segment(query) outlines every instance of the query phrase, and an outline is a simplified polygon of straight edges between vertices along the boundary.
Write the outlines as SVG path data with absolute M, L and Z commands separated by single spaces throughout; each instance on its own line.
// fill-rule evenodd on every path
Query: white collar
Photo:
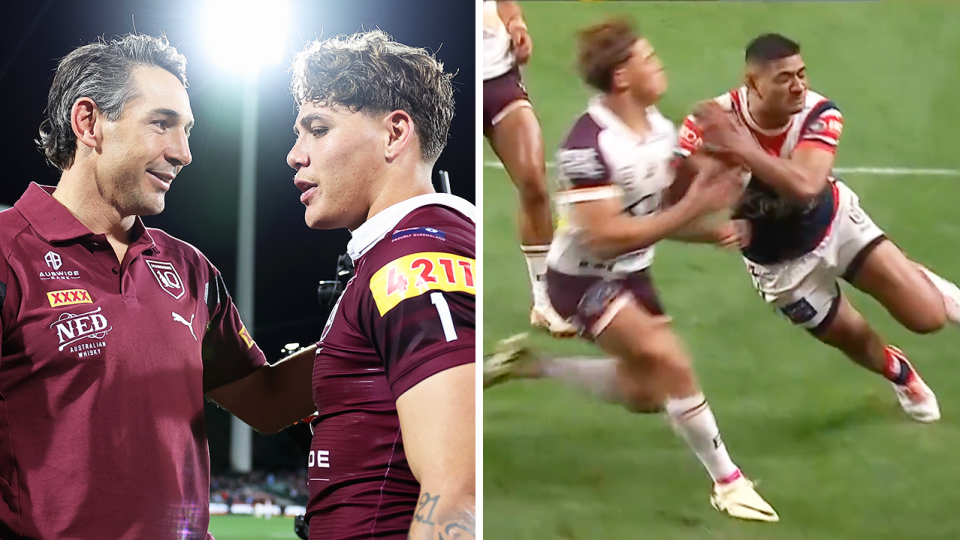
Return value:
M 656 138 L 655 134 L 659 127 L 655 125 L 658 112 L 654 105 L 648 106 L 645 111 L 650 127 L 650 132 L 645 135 L 638 133 L 628 126 L 611 110 L 604 103 L 603 98 L 603 94 L 593 95 L 588 102 L 587 112 L 602 129 L 613 129 L 639 143 L 644 143 L 648 141 L 652 135 Z
M 475 223 L 475 206 L 466 200 L 456 196 L 440 193 L 415 196 L 395 204 L 377 213 L 352 232 L 352 237 L 347 246 L 348 253 L 354 262 L 360 258 L 399 223 L 406 216 L 419 207 L 430 205 L 440 205 L 449 207 L 463 214 Z

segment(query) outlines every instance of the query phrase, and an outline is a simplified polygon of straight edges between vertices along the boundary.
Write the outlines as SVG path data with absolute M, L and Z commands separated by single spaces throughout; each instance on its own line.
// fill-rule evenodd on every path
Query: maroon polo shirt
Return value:
M 128 252 L 121 264 L 104 235 L 92 233 L 50 195 L 54 189 L 31 184 L 14 208 L 0 213 L 0 331 L 0 539 L 207 539 L 209 519 L 209 460 L 204 417 L 204 393 L 248 375 L 266 362 L 263 355 L 244 328 L 218 271 L 197 249 L 158 230 L 145 228 L 138 217 Z
M 472 204 L 447 194 L 419 196 L 384 210 L 355 231 L 348 250 L 355 263 L 355 276 L 351 279 L 328 320 L 318 346 L 313 378 L 313 392 L 319 415 L 314 424 L 314 436 L 308 461 L 310 497 L 307 509 L 311 540 L 407 539 L 420 488 L 406 460 L 396 403 L 398 397 L 421 381 L 441 371 L 475 361 L 475 229 Z

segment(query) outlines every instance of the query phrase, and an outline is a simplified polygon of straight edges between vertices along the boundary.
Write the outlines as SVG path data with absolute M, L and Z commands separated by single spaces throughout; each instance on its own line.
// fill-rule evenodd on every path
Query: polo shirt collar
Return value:
M 20 212 L 38 234 L 48 242 L 64 242 L 97 236 L 80 222 L 71 212 L 52 196 L 57 187 L 51 186 L 42 186 L 32 182 L 23 195 L 15 204 L 15 208 Z M 134 225 L 131 231 L 131 243 L 148 243 L 154 251 L 159 252 L 152 237 L 146 229 L 140 217 L 136 216 Z

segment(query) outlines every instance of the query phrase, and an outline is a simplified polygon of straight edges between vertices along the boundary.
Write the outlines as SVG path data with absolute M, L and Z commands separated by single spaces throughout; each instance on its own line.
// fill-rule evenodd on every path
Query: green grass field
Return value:
M 932 336 L 916 336 L 899 327 L 875 302 L 847 288 L 851 299 L 889 340 L 905 349 L 939 397 L 944 419 L 933 425 L 914 424 L 900 410 L 888 384 L 854 366 L 772 312 L 754 293 L 738 256 L 711 248 L 669 244 L 659 246 L 653 272 L 677 331 L 687 343 L 731 453 L 781 515 L 780 524 L 741 523 L 718 514 L 708 506 L 709 482 L 700 465 L 660 417 L 633 416 L 611 406 L 596 404 L 551 382 L 513 383 L 484 392 L 484 537 L 492 540 L 751 539 L 806 540 L 955 539 L 960 532 L 960 328 Z M 778 31 L 801 41 L 812 87 L 832 98 L 844 112 L 845 128 L 838 157 L 838 167 L 960 169 L 957 127 L 960 116 L 960 6 L 879 2 L 861 3 L 523 2 L 535 49 L 524 79 L 543 127 L 549 157 L 591 94 L 576 79 L 573 68 L 575 29 L 613 13 L 631 13 L 660 53 L 671 81 L 660 110 L 679 121 L 693 103 L 738 85 L 745 42 L 761 32 Z M 848 174 L 844 180 L 859 193 L 862 205 L 904 250 L 948 278 L 960 281 L 960 176 Z M 515 229 L 516 195 L 492 151 L 484 147 L 484 347 L 528 327 L 529 290 Z M 585 342 L 559 341 L 538 333 L 534 345 L 557 355 L 599 354 Z
M 244 540 L 299 539 L 294 532 L 294 519 L 287 517 L 275 517 L 269 520 L 255 518 L 251 516 L 237 515 L 216 515 L 211 517 L 209 530 L 217 540 Z

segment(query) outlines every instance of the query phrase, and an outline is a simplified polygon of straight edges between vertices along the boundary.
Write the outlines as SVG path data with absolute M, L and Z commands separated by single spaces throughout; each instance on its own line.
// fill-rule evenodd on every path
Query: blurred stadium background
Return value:
M 593 403 L 551 382 L 514 383 L 484 392 L 484 537 L 523 540 L 713 539 L 854 540 L 955 538 L 960 528 L 960 465 L 956 457 L 960 438 L 960 333 L 953 327 L 936 336 L 914 336 L 902 329 L 874 302 L 846 288 L 853 301 L 884 334 L 908 353 L 939 397 L 944 419 L 935 425 L 914 424 L 899 409 L 890 387 L 786 323 L 756 296 L 737 256 L 713 248 L 668 244 L 659 247 L 653 272 L 675 327 L 687 343 L 730 450 L 747 474 L 761 482 L 761 492 L 779 511 L 782 523 L 771 525 L 736 522 L 711 510 L 708 500 L 710 486 L 700 466 L 661 418 L 632 416 L 616 408 Z M 909 255 L 955 281 L 960 279 L 960 221 L 955 214 L 960 195 L 960 158 L 956 155 L 960 78 L 960 6 L 952 2 L 552 2 L 522 1 L 535 51 L 523 77 L 544 130 L 549 162 L 561 137 L 584 108 L 589 93 L 578 81 L 573 66 L 576 29 L 609 15 L 625 13 L 635 18 L 664 61 L 671 84 L 660 109 L 678 123 L 693 104 L 739 85 L 745 44 L 758 34 L 775 30 L 801 42 L 812 87 L 835 100 L 845 115 L 845 128 L 837 160 L 844 180 L 858 192 L 865 209 Z M 494 153 L 484 146 L 484 347 L 488 353 L 497 340 L 528 329 L 529 286 L 515 231 L 516 195 Z M 554 340 L 537 333 L 533 344 L 557 355 L 597 355 L 596 350 L 583 342 Z
M 220 69 L 205 40 L 208 34 L 229 24 L 238 10 L 253 9 L 255 16 L 275 7 L 275 2 L 229 1 L 219 17 L 207 17 L 209 0 L 94 0 L 90 1 L 44 0 L 37 2 L 5 2 L 0 24 L 0 96 L 6 104 L 5 128 L 0 136 L 0 160 L 5 166 L 0 187 L 0 207 L 13 205 L 30 182 L 56 184 L 57 176 L 34 145 L 56 62 L 76 47 L 103 36 L 108 39 L 134 30 L 154 35 L 164 32 L 188 59 L 189 96 L 197 123 L 190 141 L 194 162 L 179 175 L 167 198 L 166 211 L 143 220 L 197 246 L 222 271 L 230 291 L 237 296 L 238 187 L 242 123 L 241 76 Z M 257 146 L 254 309 L 245 322 L 270 360 L 278 360 L 286 343 L 309 344 L 317 339 L 331 307 L 318 301 L 318 281 L 335 279 L 338 256 L 346 252 L 347 231 L 312 231 L 304 225 L 302 203 L 284 158 L 295 140 L 291 129 L 297 113 L 289 89 L 289 59 L 307 40 L 379 27 L 403 43 L 432 49 L 455 75 L 457 111 L 451 127 L 450 141 L 435 169 L 449 171 L 453 194 L 474 201 L 476 163 L 474 6 L 429 0 L 404 5 L 376 0 L 291 0 L 281 63 L 262 67 L 259 74 L 259 142 Z M 231 459 L 231 415 L 208 403 L 206 412 L 214 483 L 212 500 L 251 505 L 268 500 L 283 507 L 306 503 L 305 467 L 310 431 L 302 424 L 275 436 L 254 435 L 245 459 Z M 211 530 L 218 540 L 294 538 L 292 520 L 255 521 L 238 515 L 213 518 Z M 263 38 L 259 30 L 239 39 L 255 42 Z

